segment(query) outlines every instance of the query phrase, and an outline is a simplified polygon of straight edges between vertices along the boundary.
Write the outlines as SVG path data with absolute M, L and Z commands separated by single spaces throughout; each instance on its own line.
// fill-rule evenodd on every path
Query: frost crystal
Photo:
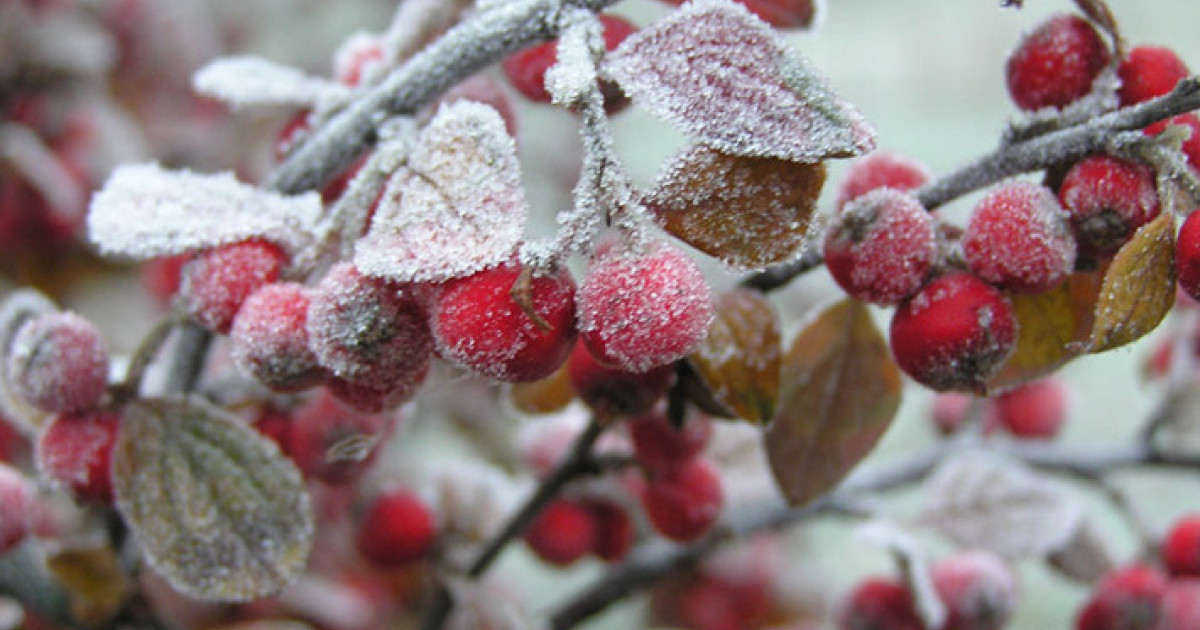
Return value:
M 392 176 L 380 200 L 368 235 L 357 245 L 354 263 L 363 273 L 399 281 L 440 281 L 465 276 L 512 258 L 523 234 L 528 208 L 521 184 L 515 144 L 497 111 L 486 105 L 465 101 L 442 107 L 421 138 L 405 169 Z
M 754 157 L 772 157 L 801 162 L 813 162 L 829 157 L 844 157 L 866 153 L 874 147 L 873 131 L 856 109 L 836 96 L 801 56 L 788 49 L 771 28 L 742 7 L 725 0 L 697 0 L 659 22 L 630 36 L 606 59 L 605 70 L 639 106 L 674 124 L 703 143 L 730 154 Z
M 198 93 L 218 99 L 233 107 L 283 105 L 312 107 L 324 100 L 337 100 L 349 94 L 349 90 L 346 86 L 324 79 L 307 75 L 296 69 L 253 56 L 238 56 L 215 60 L 197 71 L 193 78 L 193 87 Z
M 310 242 L 322 208 L 319 195 L 312 193 L 289 197 L 265 191 L 237 181 L 230 173 L 206 175 L 182 171 L 168 171 L 153 163 L 119 167 L 92 200 L 88 220 L 89 238 L 103 254 L 145 259 L 175 254 L 260 237 L 294 252 Z

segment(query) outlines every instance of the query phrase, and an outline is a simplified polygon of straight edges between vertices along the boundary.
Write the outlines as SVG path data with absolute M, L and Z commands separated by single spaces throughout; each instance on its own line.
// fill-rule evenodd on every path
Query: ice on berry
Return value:
M 11 343 L 6 363 L 8 379 L 17 395 L 27 403 L 48 412 L 79 411 L 96 406 L 106 391 L 109 357 L 107 345 L 100 333 L 90 321 L 71 312 L 56 312 L 42 315 L 28 321 L 19 328 Z
M 204 251 L 182 267 L 179 292 L 184 309 L 199 324 L 218 333 L 227 334 L 235 316 L 248 296 L 258 288 L 279 278 L 286 261 L 286 256 L 279 248 L 269 242 L 254 240 L 222 246 Z
M 306 321 L 310 301 L 306 287 L 295 283 L 267 284 L 249 296 L 234 319 L 231 334 L 231 352 L 236 365 L 267 387 L 276 391 L 297 391 L 317 384 L 323 375 L 323 370 L 309 347 Z
M 919 290 L 936 259 L 938 251 L 933 222 L 928 212 L 913 195 L 893 188 L 885 188 L 869 192 L 850 203 L 834 219 L 824 240 L 824 252 L 828 269 L 835 280 L 848 294 L 858 299 L 882 305 L 893 305 Z
M 357 245 L 354 262 L 365 274 L 400 281 L 441 281 L 466 275 L 504 262 L 513 255 L 523 235 L 528 206 L 521 183 L 515 143 L 507 133 L 503 119 L 495 110 L 484 104 L 462 101 L 442 107 L 423 133 L 408 166 L 390 179 L 381 197 L 368 234 Z
M 207 64 L 193 75 L 192 84 L 197 93 L 217 99 L 235 108 L 245 106 L 291 106 L 312 107 L 322 102 L 344 98 L 350 92 L 343 84 L 308 75 L 295 68 L 252 56 L 233 56 L 218 59 Z
M 1077 246 L 1066 214 L 1049 188 L 1031 182 L 1011 181 L 1000 185 L 977 204 L 969 220 L 962 238 L 963 255 L 970 270 L 983 279 L 998 286 L 1018 292 L 1034 293 L 1048 290 L 1061 283 L 1074 268 Z
M 1059 199 L 1069 215 L 1070 222 L 1082 252 L 1092 255 L 1108 255 L 1116 252 L 1138 229 L 1158 216 L 1160 212 L 1160 204 L 1153 172 L 1142 164 L 1106 155 L 1095 155 L 1076 163 L 1065 175 L 1058 194 Z

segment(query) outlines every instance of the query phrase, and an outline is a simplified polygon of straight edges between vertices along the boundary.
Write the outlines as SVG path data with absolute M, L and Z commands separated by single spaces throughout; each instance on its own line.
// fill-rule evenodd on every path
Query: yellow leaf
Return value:
M 1158 326 L 1174 304 L 1176 292 L 1174 256 L 1174 227 L 1173 214 L 1166 212 L 1138 230 L 1131 239 L 1118 251 L 1106 273 L 1095 312 L 1095 320 L 1090 337 L 1089 352 L 1096 353 L 1122 346 L 1140 338 Z
M 716 318 L 700 348 L 687 359 L 712 400 L 735 416 L 757 424 L 765 424 L 773 415 L 778 396 L 781 355 L 780 334 L 775 310 L 761 293 L 748 289 L 736 289 L 718 297 L 715 302 Z

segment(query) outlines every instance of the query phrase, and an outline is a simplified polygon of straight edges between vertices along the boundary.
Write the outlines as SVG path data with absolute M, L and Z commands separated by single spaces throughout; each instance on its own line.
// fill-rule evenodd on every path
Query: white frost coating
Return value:
M 340 100 L 349 94 L 349 88 L 335 82 L 308 75 L 295 68 L 252 56 L 237 56 L 218 59 L 199 69 L 193 76 L 193 88 L 201 94 L 218 99 L 233 107 L 283 105 L 314 107 L 324 100 Z
M 602 25 L 591 12 L 584 9 L 578 9 L 565 19 L 567 23 L 558 40 L 556 52 L 556 64 L 547 70 L 545 77 L 545 87 L 552 96 L 554 104 L 567 106 L 582 102 L 590 92 L 596 89 L 596 68 L 590 51 L 602 45 Z
M 874 132 L 856 109 L 835 95 L 802 57 L 788 49 L 772 29 L 741 6 L 725 0 L 696 0 L 663 20 L 631 35 L 606 58 L 604 69 L 639 106 L 673 124 L 702 143 L 726 153 L 754 157 L 772 157 L 801 162 L 813 162 L 830 157 L 845 157 L 866 153 L 874 147 Z
M 283 196 L 237 181 L 231 173 L 207 174 L 166 170 L 155 164 L 120 166 L 93 198 L 88 218 L 89 238 L 103 254 L 125 256 L 140 260 L 181 253 L 257 237 L 265 238 L 294 253 L 311 242 L 322 208 L 320 197 L 315 191 L 298 196 Z
M 462 101 L 442 108 L 427 127 L 409 160 L 410 168 L 402 170 L 392 177 L 379 201 L 368 235 L 357 244 L 354 263 L 365 274 L 400 281 L 440 281 L 465 276 L 511 259 L 522 237 L 529 208 L 521 185 L 515 143 L 507 133 L 503 119 L 492 107 L 478 103 Z

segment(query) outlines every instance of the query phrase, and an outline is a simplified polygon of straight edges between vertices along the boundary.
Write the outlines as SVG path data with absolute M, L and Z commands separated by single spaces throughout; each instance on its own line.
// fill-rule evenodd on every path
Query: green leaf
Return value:
M 137 538 L 148 562 L 182 593 L 204 600 L 245 601 L 277 594 L 303 570 L 311 546 L 313 523 L 309 499 L 299 471 L 272 443 L 245 424 L 199 399 L 166 398 L 133 401 L 124 409 L 112 466 L 117 508 Z

